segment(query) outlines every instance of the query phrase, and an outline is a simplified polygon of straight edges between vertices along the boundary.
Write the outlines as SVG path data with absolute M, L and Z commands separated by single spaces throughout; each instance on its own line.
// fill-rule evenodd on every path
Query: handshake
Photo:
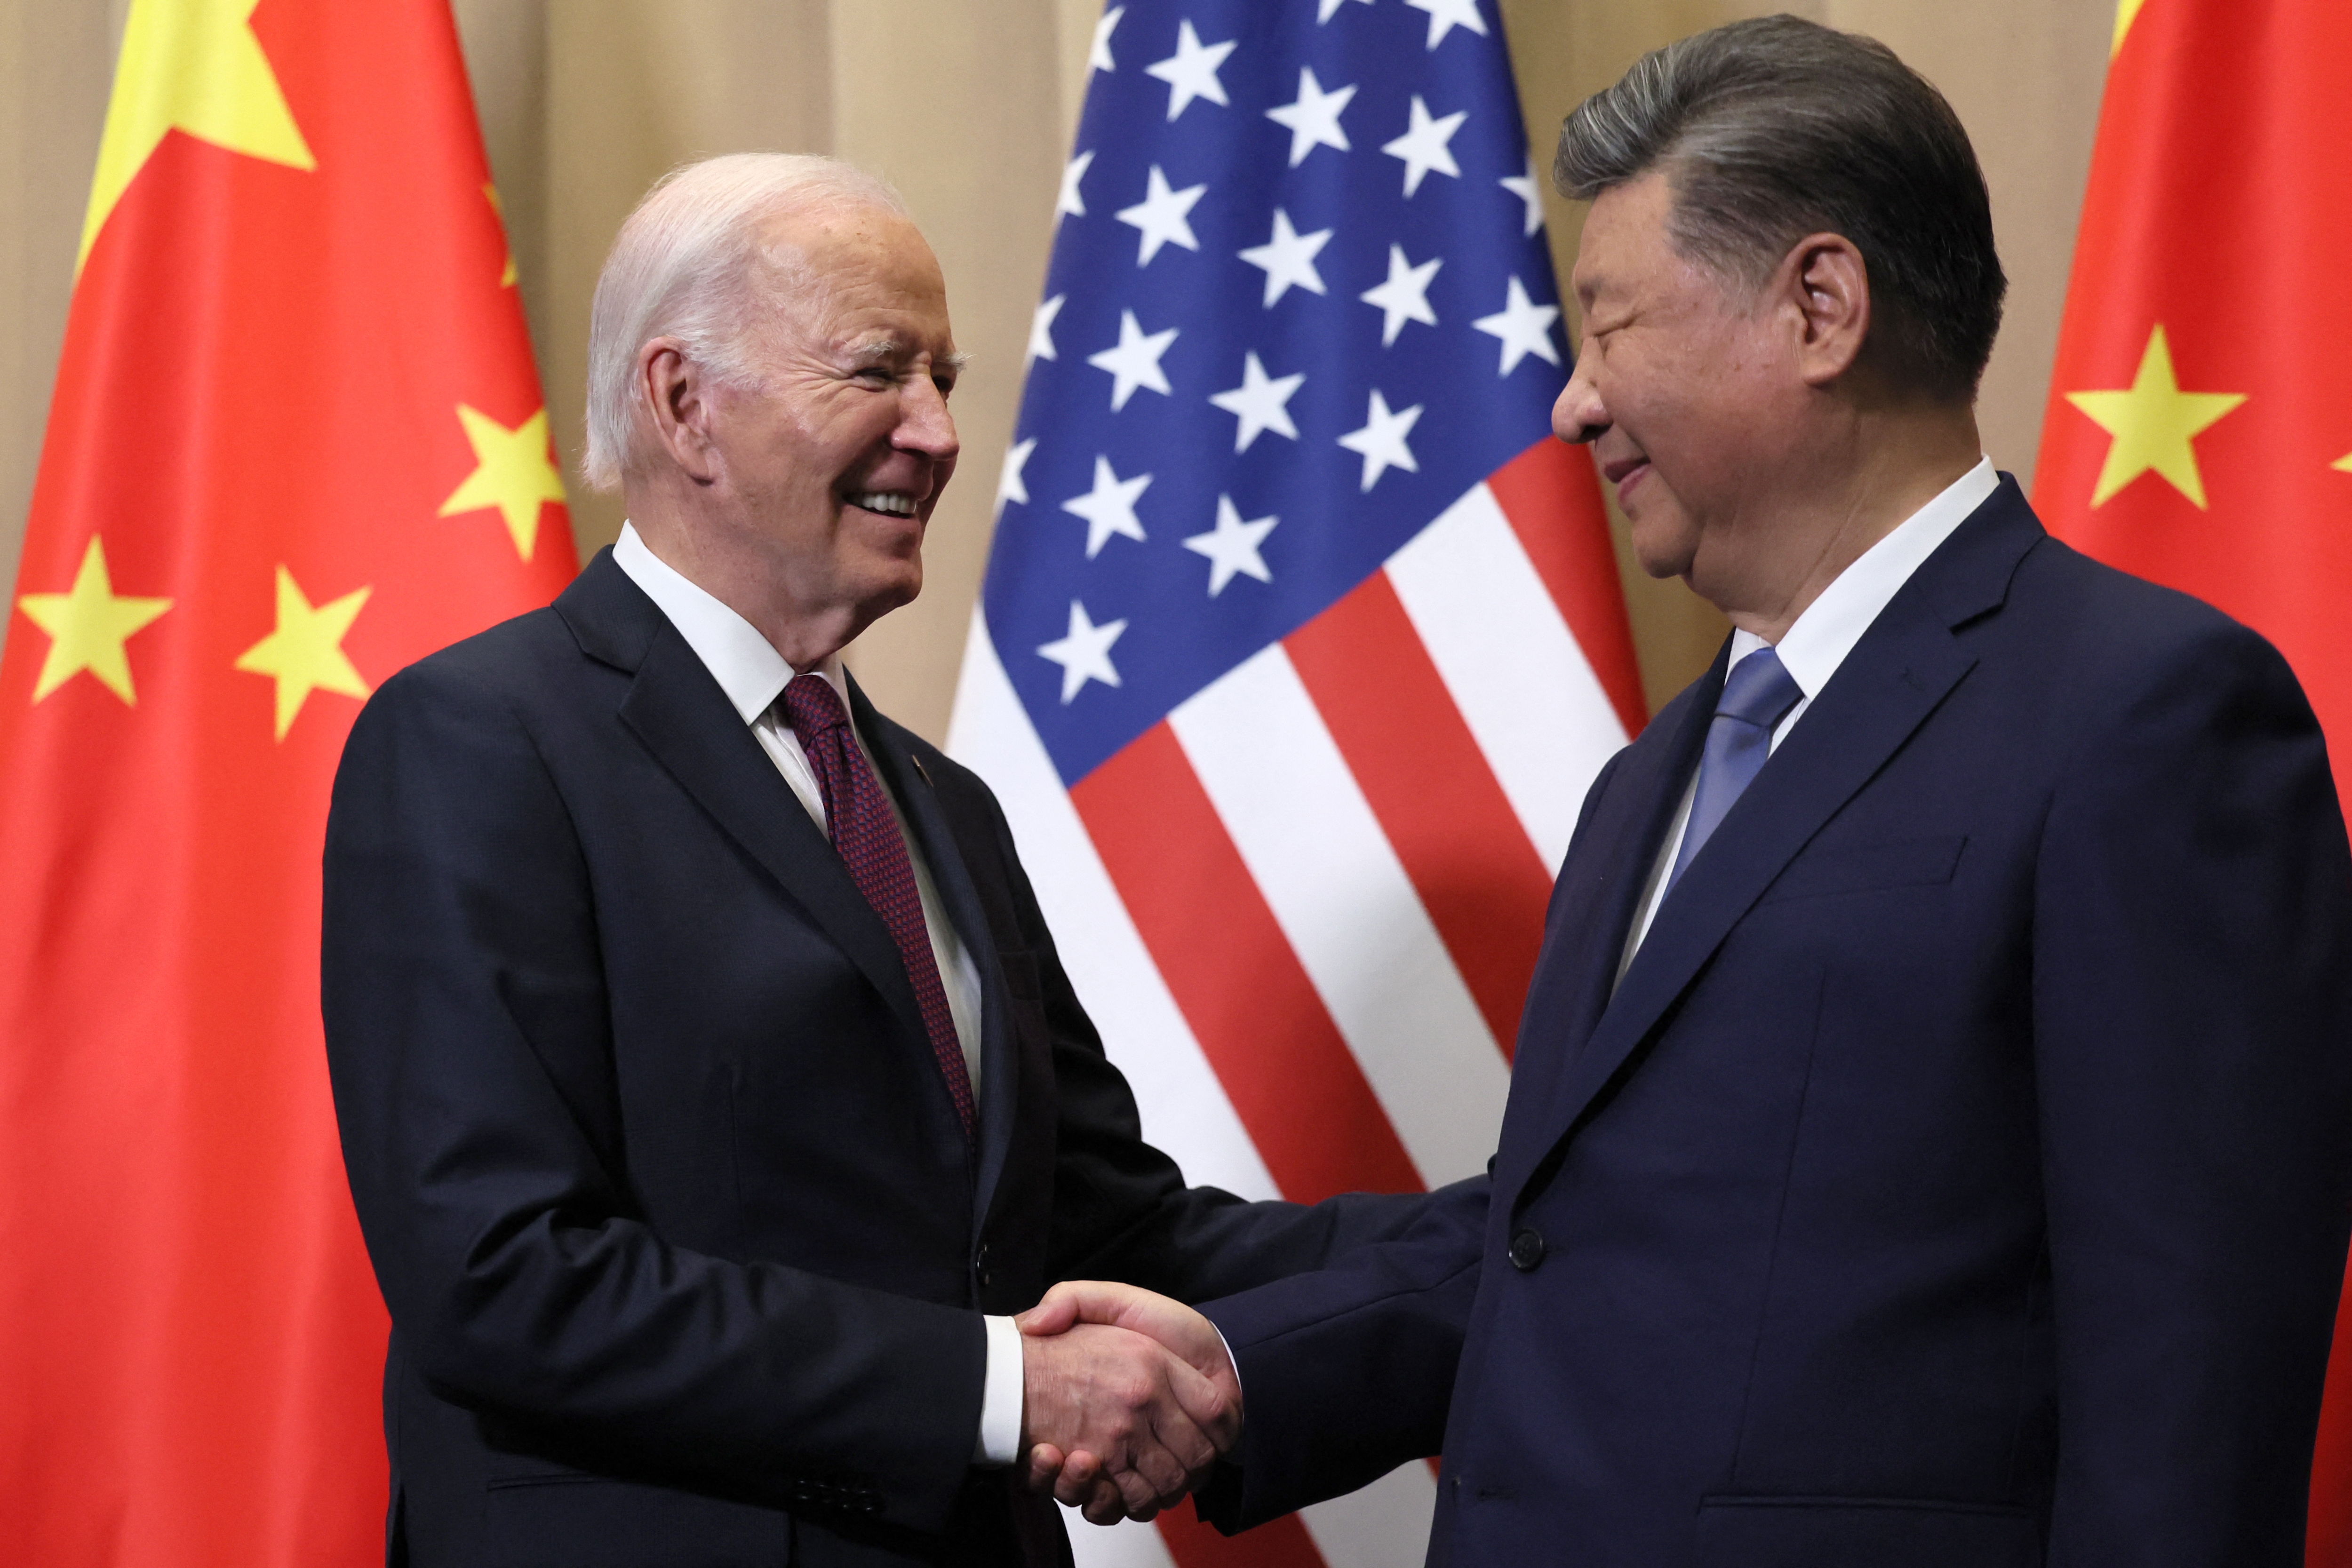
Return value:
M 1204 1316 L 1180 1302 L 1131 1286 L 1101 1282 L 1063 1282 L 1015 1322 L 1024 1336 L 1024 1405 L 1022 1442 L 1028 1487 L 1080 1510 L 1093 1523 L 1109 1525 L 1122 1517 L 1147 1521 L 1204 1482 L 1215 1462 L 1239 1437 L 1244 1415 L 1238 1378 L 1219 1333 Z

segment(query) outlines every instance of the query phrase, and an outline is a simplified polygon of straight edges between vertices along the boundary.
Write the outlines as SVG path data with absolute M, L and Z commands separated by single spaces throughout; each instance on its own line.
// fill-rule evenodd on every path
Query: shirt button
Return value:
M 1515 1234 L 1510 1242 L 1507 1255 L 1512 1265 L 1522 1272 L 1531 1271 L 1538 1267 L 1545 1255 L 1546 1244 L 1538 1232 L 1532 1228 L 1523 1228 Z

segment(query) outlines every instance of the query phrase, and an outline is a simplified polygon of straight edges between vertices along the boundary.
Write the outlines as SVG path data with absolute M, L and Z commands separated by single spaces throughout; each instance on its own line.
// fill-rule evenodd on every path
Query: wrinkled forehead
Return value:
M 861 340 L 881 333 L 914 341 L 937 354 L 953 351 L 943 277 L 931 250 L 911 221 L 881 207 L 846 204 L 779 215 L 770 221 L 761 239 L 779 301 L 788 303 L 803 326 L 829 339 L 844 335 Z

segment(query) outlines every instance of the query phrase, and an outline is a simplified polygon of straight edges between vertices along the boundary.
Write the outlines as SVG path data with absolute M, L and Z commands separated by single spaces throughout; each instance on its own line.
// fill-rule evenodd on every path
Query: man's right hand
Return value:
M 1120 1517 L 1148 1519 L 1209 1478 L 1209 1468 L 1242 1435 L 1242 1381 L 1225 1350 L 1225 1341 L 1198 1311 L 1140 1288 L 1103 1281 L 1062 1281 L 1017 1319 L 1031 1369 L 1040 1345 L 1095 1327 L 1139 1336 L 1209 1386 L 1219 1406 L 1213 1416 L 1194 1424 L 1214 1447 L 1197 1465 L 1190 1465 L 1180 1490 L 1156 1490 L 1087 1441 L 1063 1441 L 1035 1426 L 1027 1430 L 1024 1443 L 1032 1490 L 1047 1490 L 1096 1523 L 1114 1523 Z M 1198 1390 L 1191 1377 L 1176 1377 L 1176 1388 Z M 1149 1495 L 1147 1507 L 1135 1507 L 1139 1493 Z M 1032 1370 L 1029 1389 L 1038 1386 Z
M 1121 1515 L 1146 1521 L 1203 1481 L 1218 1458 L 1239 1436 L 1239 1406 L 1194 1367 L 1141 1333 L 1106 1324 L 1080 1322 L 1061 1333 L 1023 1340 L 1024 1384 L 1023 1450 L 1041 1448 L 1094 1456 L 1100 1470 L 1059 1476 L 1054 1490 L 1060 1501 L 1082 1508 L 1091 1522 L 1110 1523 Z

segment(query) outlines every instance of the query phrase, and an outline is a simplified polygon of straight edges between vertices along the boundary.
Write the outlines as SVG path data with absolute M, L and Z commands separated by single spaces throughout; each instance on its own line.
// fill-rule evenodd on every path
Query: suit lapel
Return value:
M 586 653 L 635 674 L 618 716 L 729 837 L 772 875 L 870 980 L 918 1040 L 928 1039 L 899 953 L 887 927 L 856 888 L 840 857 L 799 802 L 698 656 L 606 552 L 601 552 L 556 605 Z
M 974 1224 L 981 1224 L 1007 1156 L 1014 1122 L 1013 1109 L 1019 1085 L 1009 1008 L 992 936 L 981 901 L 934 787 L 899 727 L 878 715 L 853 678 L 849 682 L 852 714 L 886 788 L 890 790 L 919 847 L 935 890 L 948 917 L 973 961 L 982 993 L 981 1082 L 978 1107 Z
M 1975 664 L 1975 656 L 1953 636 L 1953 628 L 1999 607 L 2018 561 L 2044 535 L 2011 479 L 1916 572 L 1873 624 L 1664 900 L 1641 947 L 1580 1048 L 1570 1036 L 1554 1083 L 1536 1085 L 1529 1139 L 1502 1187 L 1513 1202 L 1551 1146 L 1569 1134 L 1760 896 L 1812 838 L 1885 764 Z M 1696 757 L 1723 676 L 1721 657 L 1715 671 L 1695 686 L 1674 758 Z M 1654 784 L 1670 812 L 1685 774 L 1661 769 Z M 1612 961 L 1622 949 L 1629 915 L 1615 922 L 1616 946 L 1603 944 Z M 1661 827 L 1644 841 L 1654 858 Z M 1621 889 L 1612 909 L 1625 906 Z

